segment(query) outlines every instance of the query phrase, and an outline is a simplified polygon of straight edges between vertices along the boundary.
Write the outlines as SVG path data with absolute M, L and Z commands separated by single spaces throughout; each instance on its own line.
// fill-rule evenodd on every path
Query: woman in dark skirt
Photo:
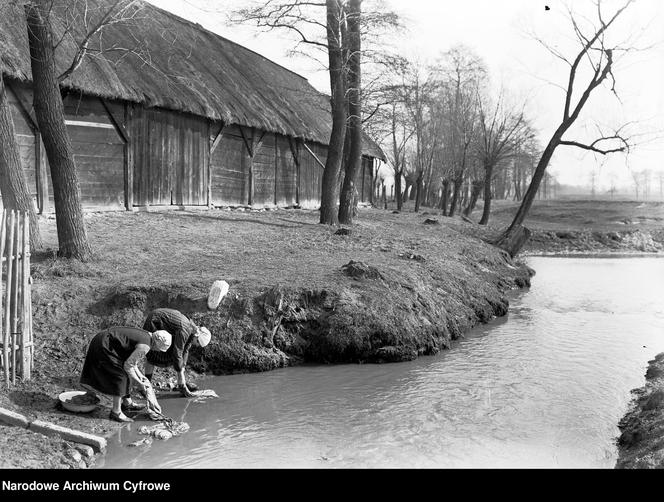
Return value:
M 113 400 L 112 410 L 109 417 L 113 420 L 121 422 L 129 422 L 134 421 L 122 412 L 140 409 L 144 407 L 133 402 L 130 396 L 131 381 L 135 382 L 143 392 L 148 401 L 148 408 L 161 413 L 152 385 L 139 369 L 139 365 L 143 362 L 148 350 L 165 351 L 170 347 L 172 338 L 167 331 L 161 330 L 150 332 L 139 328 L 118 326 L 109 328 L 95 335 L 89 345 L 82 372 L 80 381 L 83 386 L 111 396 Z

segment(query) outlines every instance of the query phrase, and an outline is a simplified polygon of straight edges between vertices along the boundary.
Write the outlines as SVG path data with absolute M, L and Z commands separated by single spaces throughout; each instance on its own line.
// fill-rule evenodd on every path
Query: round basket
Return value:
M 100 401 L 100 399 L 96 396 L 94 396 L 95 400 L 94 403 L 86 404 L 80 404 L 72 402 L 72 399 L 78 396 L 82 396 L 89 393 L 85 391 L 69 391 L 59 394 L 59 400 L 63 408 L 67 409 L 66 410 L 78 413 L 88 413 L 92 411 L 96 408 Z

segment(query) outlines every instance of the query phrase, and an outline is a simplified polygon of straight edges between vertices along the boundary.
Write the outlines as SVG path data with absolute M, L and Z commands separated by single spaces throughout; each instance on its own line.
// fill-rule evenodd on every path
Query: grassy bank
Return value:
M 29 416 L 101 435 L 111 434 L 119 425 L 107 420 L 108 407 L 100 407 L 90 415 L 69 414 L 56 407 L 58 393 L 77 387 L 88 339 L 107 325 L 122 324 L 141 326 L 147 311 L 157 306 L 176 307 L 213 331 L 213 342 L 204 351 L 192 352 L 190 367 L 197 373 L 216 374 L 267 370 L 308 362 L 322 363 L 403 361 L 439 352 L 476 324 L 507 313 L 506 291 L 529 285 L 530 272 L 478 237 L 476 225 L 431 214 L 363 209 L 349 234 L 338 235 L 335 228 L 319 225 L 317 211 L 183 211 L 91 214 L 87 215 L 88 234 L 97 255 L 90 263 L 59 261 L 50 250 L 33 255 L 33 312 L 36 348 L 35 370 L 32 381 L 1 389 L 0 406 Z M 21 430 L 1 427 L 6 443 L 0 452 L 0 467 L 82 467 L 90 463 L 71 454 L 72 445 Z M 211 283 L 219 278 L 228 281 L 232 289 L 216 311 L 207 311 L 206 298 Z M 55 248 L 55 219 L 44 218 L 40 223 L 47 247 Z M 158 370 L 156 377 L 162 381 L 174 373 Z
M 664 353 L 656 356 L 654 360 L 649 361 L 649 366 L 646 373 L 646 384 L 642 387 L 633 391 L 634 396 L 630 409 L 620 423 L 621 434 L 618 441 L 619 455 L 616 467 L 622 469 L 659 469 L 664 468 Z

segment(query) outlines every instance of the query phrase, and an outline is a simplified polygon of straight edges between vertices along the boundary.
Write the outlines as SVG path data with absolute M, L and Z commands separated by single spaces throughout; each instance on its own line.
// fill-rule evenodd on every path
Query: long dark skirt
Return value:
M 104 394 L 115 396 L 124 396 L 129 395 L 130 387 L 130 380 L 124 369 L 124 363 L 133 351 L 136 345 L 136 341 L 127 336 L 127 328 L 110 328 L 97 334 L 92 340 L 89 345 L 79 383 L 87 385 Z

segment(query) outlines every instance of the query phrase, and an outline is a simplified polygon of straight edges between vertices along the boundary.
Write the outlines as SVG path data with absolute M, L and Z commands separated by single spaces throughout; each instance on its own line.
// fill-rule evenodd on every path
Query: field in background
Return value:
M 592 230 L 605 232 L 639 230 L 644 231 L 661 230 L 664 225 L 664 202 L 654 201 L 643 202 L 639 201 L 609 200 L 574 200 L 563 199 L 559 200 L 535 201 L 524 225 L 535 230 Z M 518 203 L 509 201 L 492 201 L 492 214 L 490 223 L 494 226 L 504 226 L 509 224 L 519 205 Z M 482 205 L 481 201 L 471 217 L 478 220 L 481 215 Z

